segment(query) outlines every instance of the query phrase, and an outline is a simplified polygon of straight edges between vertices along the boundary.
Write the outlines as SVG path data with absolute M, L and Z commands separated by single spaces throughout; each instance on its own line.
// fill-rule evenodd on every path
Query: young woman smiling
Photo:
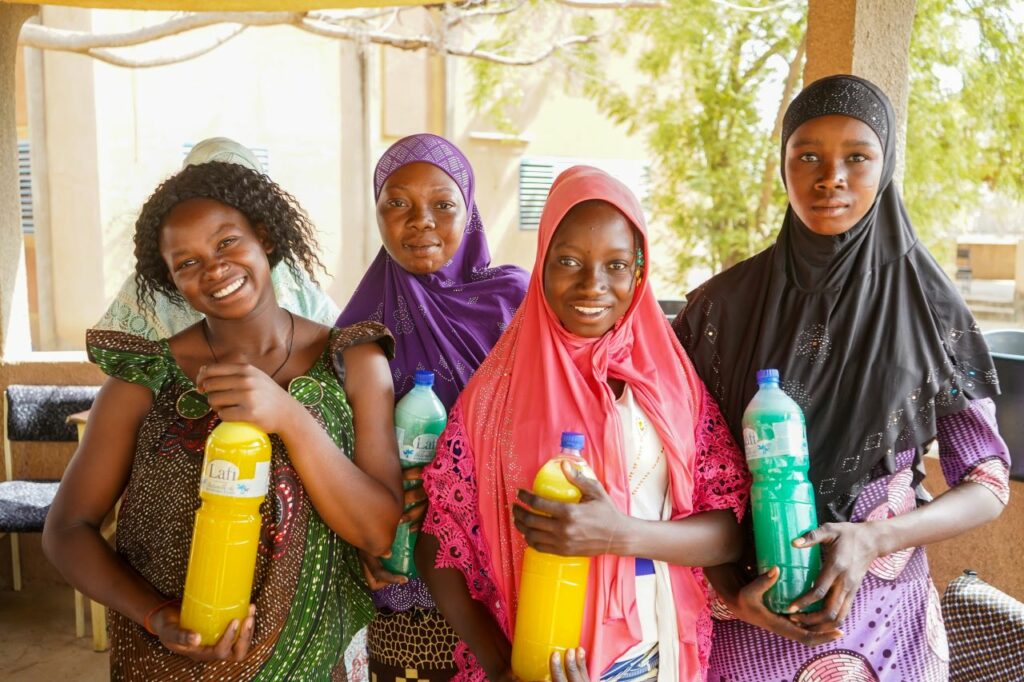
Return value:
M 559 660 L 552 661 L 552 678 L 703 680 L 710 641 L 710 617 L 698 567 L 734 560 L 741 543 L 737 518 L 746 504 L 749 475 L 721 417 L 666 323 L 648 281 L 646 226 L 639 202 L 623 184 L 595 168 L 575 167 L 562 173 L 553 185 L 541 219 L 535 265 L 526 298 L 509 327 L 456 402 L 433 464 L 423 473 L 430 503 L 417 550 L 417 564 L 438 600 L 439 607 L 464 641 L 457 657 L 464 679 L 511 680 L 509 639 L 517 608 L 518 580 L 525 545 L 550 553 L 593 557 L 582 637 L 585 667 L 576 652 L 568 653 L 565 673 Z M 578 506 L 545 501 L 527 492 L 538 469 L 556 452 L 562 430 L 586 434 L 584 453 L 598 479 L 574 478 L 584 495 Z
M 81 443 L 66 472 L 47 519 L 43 540 L 46 553 L 73 586 L 111 609 L 111 679 L 328 679 L 345 675 L 342 654 L 351 637 L 369 621 L 373 607 L 361 584 L 355 548 L 378 554 L 388 549 L 401 511 L 401 489 L 391 414 L 393 395 L 387 360 L 394 343 L 384 326 L 371 322 L 334 330 L 280 308 L 271 285 L 271 268 L 280 263 L 312 272 L 316 261 L 312 227 L 294 199 L 264 175 L 232 163 L 213 162 L 189 166 L 160 185 L 145 204 L 136 225 L 136 279 L 144 304 L 158 291 L 201 314 L 202 320 L 170 338 L 153 341 L 122 332 L 90 330 L 86 339 L 90 357 L 109 375 L 95 402 Z M 260 510 L 263 519 L 250 614 L 241 622 L 233 622 L 215 646 L 201 646 L 198 634 L 180 627 L 179 613 L 199 492 L 205 438 L 220 420 L 251 422 L 272 436 L 270 491 Z M 99 525 L 123 494 L 114 549 L 99 535 Z

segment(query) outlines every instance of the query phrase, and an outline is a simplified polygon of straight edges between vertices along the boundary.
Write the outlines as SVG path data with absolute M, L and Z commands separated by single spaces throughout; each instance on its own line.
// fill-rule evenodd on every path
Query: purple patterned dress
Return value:
M 935 682 L 948 680 L 949 651 L 937 591 L 930 576 L 924 547 L 905 549 L 874 560 L 841 627 L 846 636 L 834 642 L 811 648 L 735 619 L 715 621 L 708 682 Z M 997 430 L 993 402 L 985 399 L 972 402 L 965 410 L 938 419 L 939 456 L 944 477 L 951 487 L 968 480 L 985 486 L 1006 505 L 1009 493 L 1007 448 Z M 912 482 L 916 451 L 908 450 L 897 454 L 898 470 L 892 475 L 878 472 L 857 496 L 851 521 L 858 522 L 880 520 L 908 512 L 919 504 Z M 716 613 L 730 619 L 730 614 L 719 601 Z

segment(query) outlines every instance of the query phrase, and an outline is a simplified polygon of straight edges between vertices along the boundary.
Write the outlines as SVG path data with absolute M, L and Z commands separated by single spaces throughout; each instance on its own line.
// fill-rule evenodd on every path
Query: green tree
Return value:
M 1018 0 L 917 0 L 917 11 L 911 45 L 911 84 L 908 111 L 906 166 L 904 190 L 909 213 L 924 241 L 941 256 L 948 254 L 952 241 L 945 238 L 961 229 L 963 217 L 980 202 L 987 192 L 1018 200 L 1024 197 L 1024 45 L 1022 31 L 1024 4 Z
M 700 263 L 717 271 L 759 251 L 772 240 L 786 203 L 778 168 L 781 115 L 801 82 L 805 9 L 795 4 L 754 13 L 706 0 L 680 0 L 661 10 L 634 10 L 621 13 L 624 26 L 612 49 L 635 57 L 636 66 L 646 83 L 632 93 L 596 78 L 585 89 L 608 115 L 644 138 L 652 156 L 650 207 L 655 221 L 668 225 L 676 236 L 681 269 Z M 911 77 L 904 190 L 911 217 L 926 243 L 941 255 L 948 253 L 949 233 L 962 228 L 962 217 L 990 192 L 1021 200 L 1024 192 L 1024 4 L 1021 0 L 918 0 L 911 46 Z M 773 127 L 756 104 L 767 97 L 778 106 Z
M 781 110 L 789 102 L 802 71 L 805 12 L 799 5 L 777 6 L 770 12 L 747 12 L 703 0 L 679 0 L 660 10 L 634 10 L 621 13 L 624 26 L 612 48 L 635 57 L 636 67 L 646 82 L 633 92 L 599 79 L 590 79 L 585 89 L 608 115 L 645 139 L 652 157 L 650 206 L 654 220 L 670 227 L 677 240 L 678 261 L 682 269 L 700 263 L 722 270 L 764 247 L 773 234 L 785 202 L 778 169 L 779 157 L 777 141 Z M 766 97 L 774 98 L 775 131 L 759 103 Z

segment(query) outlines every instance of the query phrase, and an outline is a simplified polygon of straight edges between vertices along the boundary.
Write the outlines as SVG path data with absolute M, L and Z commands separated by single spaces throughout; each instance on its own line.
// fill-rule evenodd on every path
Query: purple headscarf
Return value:
M 411 163 L 424 162 L 434 165 L 450 176 L 459 187 L 466 204 L 468 219 L 460 245 L 453 258 L 435 273 L 415 276 L 398 265 L 382 247 L 337 321 L 338 327 L 369 319 L 386 324 L 396 339 L 395 359 L 390 362 L 397 399 L 412 389 L 414 373 L 418 368 L 435 372 L 434 390 L 447 408 L 451 408 L 460 392 L 504 330 L 525 295 L 529 276 L 523 269 L 511 265 L 490 267 L 490 253 L 474 197 L 475 182 L 471 166 L 460 150 L 444 138 L 431 134 L 418 134 L 401 139 L 390 147 L 379 160 L 374 173 L 374 197 L 378 199 L 384 183 L 395 171 Z

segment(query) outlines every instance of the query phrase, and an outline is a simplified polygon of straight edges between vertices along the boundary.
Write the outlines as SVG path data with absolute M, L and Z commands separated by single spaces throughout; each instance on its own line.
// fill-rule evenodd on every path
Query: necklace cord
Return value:
M 290 330 L 288 340 L 286 356 L 281 363 L 269 376 L 272 379 L 280 372 L 290 359 L 293 349 L 295 326 L 294 316 L 289 310 L 285 310 L 289 316 L 290 320 Z M 214 363 L 220 363 L 219 359 L 212 345 L 208 329 L 208 323 L 205 317 L 202 322 L 201 329 L 204 339 L 212 357 Z

